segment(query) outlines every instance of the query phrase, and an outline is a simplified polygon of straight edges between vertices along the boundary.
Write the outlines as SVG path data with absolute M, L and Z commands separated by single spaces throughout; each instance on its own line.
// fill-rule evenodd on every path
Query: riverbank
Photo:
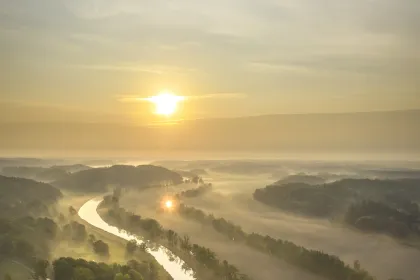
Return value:
M 157 241 L 147 241 L 148 246 L 152 248 L 162 246 L 168 249 L 168 256 L 171 257 L 171 255 L 176 256 L 181 259 L 185 262 L 185 268 L 188 268 L 195 272 L 194 274 L 197 279 L 204 280 L 214 280 L 214 276 L 212 272 L 207 268 L 203 266 L 198 264 L 193 258 L 190 253 L 183 251 L 178 247 L 170 244 L 168 240 L 162 238 Z M 108 208 L 99 206 L 98 211 L 99 216 L 107 223 L 111 225 L 116 225 L 117 221 L 108 215 Z M 151 240 L 152 238 L 148 232 L 137 228 L 134 234 L 138 236 L 141 236 L 148 240 Z
M 109 262 L 121 264 L 126 264 L 127 260 L 126 253 L 126 247 L 127 241 L 92 225 L 88 222 L 76 215 L 72 219 L 77 222 L 84 225 L 88 233 L 94 235 L 98 240 L 102 240 L 109 245 L 110 251 L 110 255 Z M 83 258 L 89 260 L 98 260 L 98 257 L 91 249 L 78 247 L 74 248 L 65 244 L 59 244 L 52 249 L 52 259 L 63 257 Z M 67 213 L 70 206 L 74 207 L 78 212 L 83 205 L 92 199 L 92 195 L 85 196 L 69 193 L 65 193 L 64 197 L 60 202 L 60 211 L 63 213 Z M 153 256 L 146 252 L 138 251 L 132 258 L 140 262 L 155 263 L 158 269 L 158 273 L 161 279 L 171 279 L 171 277 L 167 271 L 157 262 Z M 97 194 L 96 197 L 101 197 L 101 194 Z
M 80 208 L 78 213 L 80 218 L 84 220 L 93 226 L 101 229 L 109 233 L 128 241 L 135 240 L 139 245 L 145 242 L 136 236 L 128 233 L 106 223 L 98 214 L 97 209 L 102 199 L 92 199 L 87 202 Z M 195 280 L 190 271 L 185 271 L 183 266 L 184 262 L 180 259 L 173 256 L 169 257 L 166 252 L 165 248 L 158 247 L 158 250 L 147 250 L 147 252 L 155 258 L 157 262 L 161 264 L 166 271 L 176 280 Z

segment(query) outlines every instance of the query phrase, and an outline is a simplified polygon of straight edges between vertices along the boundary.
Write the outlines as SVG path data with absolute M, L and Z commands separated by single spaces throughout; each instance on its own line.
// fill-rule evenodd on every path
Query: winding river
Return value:
M 94 198 L 85 203 L 80 209 L 78 213 L 81 219 L 82 219 L 91 225 L 128 241 L 132 240 L 136 240 L 139 245 L 145 242 L 139 237 L 120 230 L 119 228 L 110 225 L 103 220 L 98 213 L 97 209 L 102 200 L 103 199 Z M 156 250 L 147 249 L 150 254 L 155 258 L 157 262 L 161 264 L 166 271 L 176 280 L 196 280 L 193 276 L 193 272 L 190 270 L 186 271 L 183 269 L 184 263 L 179 257 L 175 256 L 166 248 L 160 245 Z

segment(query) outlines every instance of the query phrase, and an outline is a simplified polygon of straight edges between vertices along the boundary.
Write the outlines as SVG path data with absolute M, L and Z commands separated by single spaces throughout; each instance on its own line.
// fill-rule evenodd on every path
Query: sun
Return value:
M 176 95 L 171 92 L 165 91 L 166 92 L 162 92 L 155 96 L 149 97 L 147 100 L 154 104 L 156 109 L 155 113 L 159 115 L 163 115 L 167 116 L 171 115 L 175 113 L 178 107 L 178 103 L 183 100 L 185 99 L 185 97 L 179 96 Z
M 173 206 L 173 202 L 171 200 L 167 200 L 166 202 L 165 200 L 165 206 L 167 209 L 171 209 Z

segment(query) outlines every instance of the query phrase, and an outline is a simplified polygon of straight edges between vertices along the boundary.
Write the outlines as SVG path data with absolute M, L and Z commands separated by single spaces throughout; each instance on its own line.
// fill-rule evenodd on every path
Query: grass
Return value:
M 11 279 L 16 279 L 20 280 L 29 279 L 31 275 L 30 271 L 25 267 L 24 266 L 13 261 L 8 259 L 0 259 L 0 279 L 3 279 L 6 274 L 8 274 L 13 278 Z

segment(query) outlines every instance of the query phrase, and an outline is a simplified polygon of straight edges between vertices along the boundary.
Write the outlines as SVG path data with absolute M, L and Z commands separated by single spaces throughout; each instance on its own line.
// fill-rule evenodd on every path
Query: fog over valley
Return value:
M 0 280 L 420 280 L 420 64 L 420 1 L 416 0 L 292 0 L 222 0 L 206 1 L 84 0 L 0 1 Z

